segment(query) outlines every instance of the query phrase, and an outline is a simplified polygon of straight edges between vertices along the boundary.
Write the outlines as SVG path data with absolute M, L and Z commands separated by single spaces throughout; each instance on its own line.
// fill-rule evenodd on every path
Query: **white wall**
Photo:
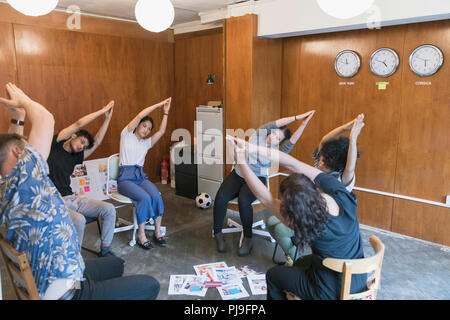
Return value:
M 348 30 L 356 29 L 380 27 L 391 25 L 437 20 L 450 19 L 450 0 L 375 0 L 371 8 L 362 14 L 353 18 L 347 19 L 339 19 L 326 14 L 319 6 L 315 0 L 268 0 L 255 2 L 254 12 L 259 16 L 258 36 L 265 37 L 280 37 Z

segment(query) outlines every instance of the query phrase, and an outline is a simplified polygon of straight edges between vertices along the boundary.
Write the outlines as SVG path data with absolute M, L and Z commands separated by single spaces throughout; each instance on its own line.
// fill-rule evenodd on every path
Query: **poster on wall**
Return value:
M 75 166 L 74 170 L 71 176 L 71 188 L 73 193 L 78 196 L 86 196 L 86 197 L 98 200 L 104 200 L 108 199 L 107 192 L 107 162 L 108 158 L 104 158 L 100 159 L 97 159 L 85 161 L 81 164 Z M 110 188 L 112 192 L 117 191 L 117 182 L 113 180 L 110 183 Z

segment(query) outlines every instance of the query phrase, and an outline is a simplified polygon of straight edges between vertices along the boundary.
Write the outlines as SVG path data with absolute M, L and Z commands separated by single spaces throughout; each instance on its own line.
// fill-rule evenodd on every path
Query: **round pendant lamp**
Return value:
M 39 16 L 47 14 L 54 10 L 58 4 L 58 0 L 7 0 L 8 3 L 16 10 L 20 12 L 25 15 L 32 16 Z
M 165 30 L 169 28 L 173 22 L 175 14 L 173 5 L 170 0 L 140 0 L 136 3 L 135 10 L 135 16 L 138 23 L 145 29 L 152 32 L 160 32 Z
M 359 15 L 363 13 L 369 9 L 373 4 L 375 0 L 317 0 L 319 7 L 327 14 L 336 18 L 343 19 L 348 19 Z

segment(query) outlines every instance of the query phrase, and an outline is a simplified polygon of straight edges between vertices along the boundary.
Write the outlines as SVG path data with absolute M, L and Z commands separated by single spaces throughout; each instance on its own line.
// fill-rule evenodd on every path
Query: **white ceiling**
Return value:
M 58 8 L 65 9 L 72 5 L 78 6 L 82 12 L 91 13 L 112 17 L 124 18 L 131 20 L 135 20 L 134 8 L 137 0 L 59 0 Z M 222 8 L 230 4 L 248 1 L 236 0 L 171 0 L 172 3 L 175 9 L 175 16 L 173 25 L 200 20 L 198 13 Z

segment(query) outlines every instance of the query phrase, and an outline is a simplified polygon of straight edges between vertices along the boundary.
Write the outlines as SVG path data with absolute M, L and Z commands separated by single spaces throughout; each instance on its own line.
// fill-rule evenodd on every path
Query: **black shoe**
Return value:
M 150 241 L 147 240 L 144 244 L 141 243 L 139 239 L 137 241 L 137 245 L 142 248 L 146 250 L 152 250 L 154 248 Z
M 238 256 L 243 257 L 247 256 L 249 255 L 251 251 L 253 246 L 252 243 L 252 238 L 243 237 L 242 245 L 239 249 L 238 252 Z
M 113 252 L 109 251 L 106 251 L 108 252 L 99 253 L 99 257 L 116 257 L 116 256 Z
M 164 237 L 157 238 L 154 233 L 153 236 L 153 242 L 157 245 L 162 247 L 166 247 L 166 239 L 165 241 Z
M 214 236 L 216 243 L 217 249 L 219 253 L 224 253 L 228 250 L 226 250 L 226 245 L 225 241 L 223 237 L 223 233 L 221 232 L 214 235 Z

